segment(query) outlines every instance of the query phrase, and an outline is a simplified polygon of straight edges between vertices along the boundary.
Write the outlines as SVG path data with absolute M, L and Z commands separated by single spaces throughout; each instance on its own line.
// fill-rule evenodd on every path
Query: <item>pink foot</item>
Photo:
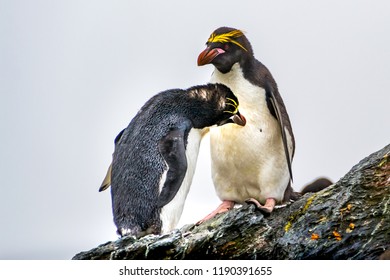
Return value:
M 246 203 L 253 204 L 261 211 L 265 214 L 270 214 L 273 210 L 276 204 L 276 200 L 273 198 L 267 198 L 265 204 L 265 205 L 260 204 L 260 202 L 253 198 L 250 198 L 246 200 Z
M 218 208 L 209 214 L 204 218 L 197 222 L 196 225 L 199 225 L 208 220 L 214 217 L 218 214 L 223 213 L 228 211 L 234 207 L 235 203 L 234 201 L 224 200 L 218 207 Z

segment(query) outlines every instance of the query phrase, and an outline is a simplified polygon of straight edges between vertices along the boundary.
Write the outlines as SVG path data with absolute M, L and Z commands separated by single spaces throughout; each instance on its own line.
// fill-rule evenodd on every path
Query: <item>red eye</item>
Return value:
M 228 44 L 224 44 L 223 48 L 226 52 L 229 48 L 229 45 Z

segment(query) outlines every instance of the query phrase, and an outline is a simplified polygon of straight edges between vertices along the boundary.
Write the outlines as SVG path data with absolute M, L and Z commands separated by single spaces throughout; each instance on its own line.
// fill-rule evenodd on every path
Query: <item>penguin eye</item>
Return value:
M 229 48 L 229 44 L 224 44 L 223 47 L 223 48 L 226 52 Z

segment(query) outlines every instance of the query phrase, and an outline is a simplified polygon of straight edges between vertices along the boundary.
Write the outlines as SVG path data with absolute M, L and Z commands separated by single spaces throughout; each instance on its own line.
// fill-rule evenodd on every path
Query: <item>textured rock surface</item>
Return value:
M 188 225 L 167 235 L 159 236 L 148 235 L 138 240 L 127 237 L 103 244 L 89 251 L 77 254 L 73 259 L 378 259 L 383 252 L 390 247 L 390 145 L 364 159 L 355 166 L 338 182 L 318 193 L 306 194 L 297 201 L 286 206 L 276 209 L 269 217 L 265 217 L 250 204 L 223 214 L 199 226 Z

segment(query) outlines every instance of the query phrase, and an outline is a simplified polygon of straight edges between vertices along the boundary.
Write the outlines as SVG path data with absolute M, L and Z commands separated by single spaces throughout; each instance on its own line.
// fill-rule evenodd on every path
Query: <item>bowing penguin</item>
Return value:
M 238 100 L 229 88 L 221 84 L 209 84 L 190 88 L 186 90 L 176 89 L 161 92 L 150 99 L 139 111 L 127 127 L 116 137 L 112 163 L 100 190 L 104 190 L 111 184 L 111 192 L 114 221 L 117 228 L 117 233 L 123 236 L 128 235 L 139 237 L 149 234 L 159 234 L 171 231 L 177 224 L 182 213 L 184 203 L 190 187 L 196 164 L 203 128 L 215 125 L 222 125 L 230 123 L 235 123 L 241 126 L 245 125 L 245 119 L 238 110 Z
M 211 82 L 225 84 L 236 94 L 240 103 L 240 111 L 245 115 L 247 122 L 246 127 L 230 126 L 210 129 L 210 142 L 212 177 L 217 195 L 223 202 L 218 208 L 203 219 L 199 223 L 209 219 L 218 214 L 229 210 L 237 203 L 242 204 L 246 202 L 255 204 L 261 211 L 267 214 L 272 212 L 275 205 L 289 200 L 292 190 L 291 183 L 293 178 L 291 165 L 295 148 L 295 141 L 287 110 L 279 93 L 277 85 L 269 70 L 259 61 L 255 57 L 250 43 L 241 30 L 227 27 L 216 28 L 207 41 L 205 50 L 201 52 L 198 58 L 198 66 L 212 64 L 215 68 L 211 78 Z

